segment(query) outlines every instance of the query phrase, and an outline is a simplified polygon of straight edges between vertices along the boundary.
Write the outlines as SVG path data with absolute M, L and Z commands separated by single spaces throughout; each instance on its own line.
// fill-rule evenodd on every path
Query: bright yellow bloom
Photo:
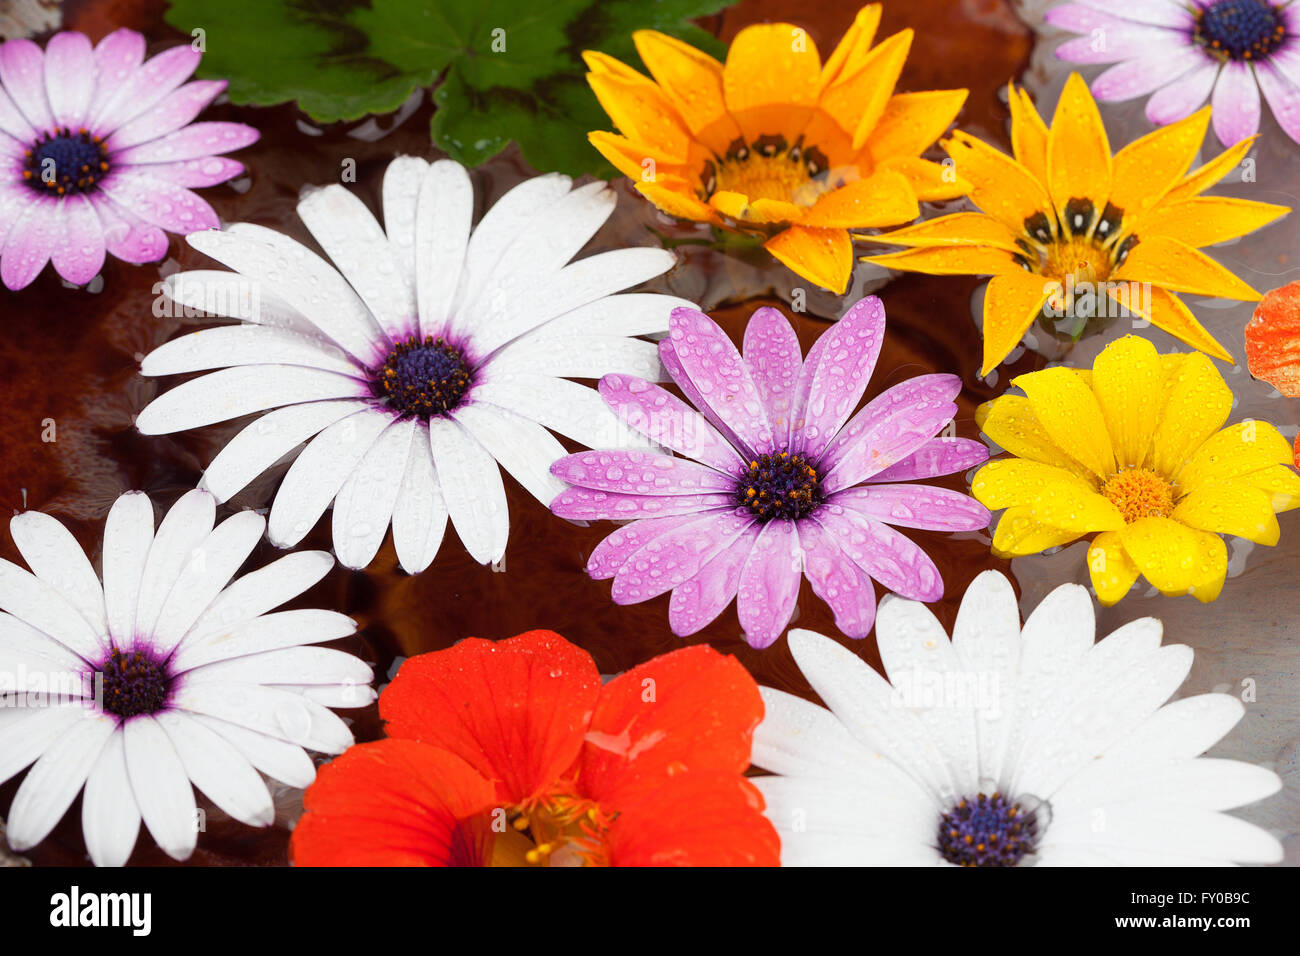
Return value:
M 1047 304 L 1055 314 L 1092 311 L 1098 303 L 1114 316 L 1122 306 L 1201 351 L 1230 362 L 1230 357 L 1173 292 L 1256 301 L 1261 297 L 1252 287 L 1197 249 L 1244 235 L 1291 211 L 1287 207 L 1241 199 L 1199 195 L 1239 164 L 1255 139 L 1246 139 L 1189 174 L 1188 169 L 1203 140 L 1210 115 L 1209 107 L 1146 135 L 1112 155 L 1099 112 L 1086 83 L 1075 73 L 1068 78 L 1049 130 L 1024 91 L 1010 87 L 1012 158 L 960 130 L 943 143 L 960 177 L 972 183 L 970 198 L 982 212 L 960 212 L 873 239 L 912 248 L 867 259 L 894 269 L 934 274 L 991 274 L 983 306 L 984 355 L 981 375 L 987 375 L 1012 351 Z
M 1271 424 L 1250 420 L 1224 428 L 1233 396 L 1211 361 L 1199 352 L 1159 355 L 1148 340 L 1128 335 L 1105 348 L 1090 371 L 1056 367 L 1019 376 L 1012 381 L 1025 395 L 1003 395 L 977 409 L 977 421 L 985 433 L 1013 456 L 988 463 L 975 475 L 972 494 L 990 510 L 1006 509 L 996 529 L 992 550 L 1003 557 L 1033 554 L 1095 532 L 1088 555 L 1091 580 L 1102 604 L 1119 602 L 1140 574 L 1166 595 L 1192 594 L 1204 603 L 1215 599 L 1223 586 L 1227 561 L 1223 534 L 1236 535 L 1262 545 L 1276 545 L 1280 531 L 1275 514 L 1300 506 L 1300 477 L 1291 469 L 1291 445 Z
M 823 67 L 814 41 L 801 29 L 788 23 L 755 24 L 742 30 L 731 44 L 725 65 L 691 46 L 655 31 L 638 31 L 632 39 L 653 80 L 601 52 L 584 52 L 591 87 L 621 134 L 591 132 L 590 142 L 661 210 L 673 216 L 767 237 L 764 248 L 799 275 L 836 292 L 845 292 L 854 265 L 849 228 L 895 227 L 919 216 L 918 200 L 948 200 L 965 194 L 968 185 L 949 169 L 919 157 L 951 124 L 966 99 L 966 89 L 892 94 L 912 42 L 912 30 L 904 30 L 872 47 L 881 11 L 876 3 L 864 7 Z

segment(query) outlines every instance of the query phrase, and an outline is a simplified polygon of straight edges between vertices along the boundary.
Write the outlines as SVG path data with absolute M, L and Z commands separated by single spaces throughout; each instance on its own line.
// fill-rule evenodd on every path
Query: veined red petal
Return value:
M 320 770 L 316 780 L 304 793 L 305 814 L 292 833 L 290 853 L 296 866 L 485 866 L 491 855 L 492 836 L 489 813 L 496 802 L 493 785 L 461 759 L 447 751 L 408 740 L 391 740 L 355 745 Z
M 379 706 L 389 737 L 414 739 L 452 752 L 497 784 L 497 798 L 506 805 L 521 806 L 551 788 L 576 760 L 600 687 L 600 676 L 589 654 L 552 631 L 533 631 L 499 642 L 471 638 L 448 649 L 412 657 L 404 662 L 392 683 L 381 694 Z
M 622 792 L 647 785 L 656 786 L 666 778 L 688 771 L 723 771 L 738 775 L 749 766 L 753 731 L 763 717 L 763 706 L 756 682 L 735 658 L 723 655 L 703 644 L 665 654 L 622 674 L 602 687 L 580 757 L 579 791 L 600 803 L 606 811 L 622 811 Z
M 764 801 L 755 787 L 736 772 L 706 771 L 680 774 L 624 794 L 623 803 L 605 838 L 609 864 L 616 866 L 779 866 L 780 840 L 773 826 L 763 814 Z

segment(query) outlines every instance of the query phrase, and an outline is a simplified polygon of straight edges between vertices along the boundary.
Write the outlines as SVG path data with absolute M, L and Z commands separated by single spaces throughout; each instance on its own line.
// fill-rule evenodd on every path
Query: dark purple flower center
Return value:
M 814 466 L 801 455 L 784 452 L 761 455 L 751 461 L 747 470 L 738 480 L 736 492 L 738 503 L 759 520 L 766 521 L 778 518 L 795 520 L 809 514 L 822 503 L 823 497 L 819 487 L 820 476 Z
M 375 393 L 405 415 L 425 419 L 446 413 L 457 406 L 471 384 L 471 371 L 462 352 L 439 337 L 425 336 L 423 341 L 412 335 L 407 341 L 395 344 L 384 364 L 376 373 Z
M 1286 27 L 1277 9 L 1265 0 L 1220 0 L 1211 6 L 1197 9 L 1194 15 L 1196 40 L 1211 51 L 1235 60 L 1258 60 L 1266 57 L 1286 39 Z
M 24 179 L 36 191 L 57 196 L 72 195 L 94 189 L 97 182 L 102 181 L 110 167 L 103 138 L 93 136 L 84 129 L 75 132 L 66 128 L 56 128 L 54 134 L 44 134 L 25 152 Z
M 1017 865 L 1022 858 L 1033 851 L 1038 839 L 1037 820 L 1034 813 L 995 792 L 991 797 L 981 793 L 975 800 L 963 799 L 941 817 L 938 830 L 938 850 L 947 861 L 962 866 L 1008 867 Z
M 124 718 L 155 713 L 164 707 L 169 696 L 170 678 L 165 664 L 141 649 L 125 652 L 115 647 L 100 669 L 102 677 L 102 707 L 105 712 Z

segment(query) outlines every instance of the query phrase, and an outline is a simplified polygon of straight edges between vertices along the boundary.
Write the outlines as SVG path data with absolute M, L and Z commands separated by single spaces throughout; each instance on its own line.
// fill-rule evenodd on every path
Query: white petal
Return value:
M 548 505 L 567 485 L 550 473 L 550 465 L 567 454 L 567 450 L 542 426 L 506 410 L 489 405 L 467 404 L 457 408 L 452 415 L 500 464 L 518 483 L 544 505 Z
M 235 819 L 251 826 L 267 826 L 275 820 L 275 809 L 263 779 L 234 746 L 190 715 L 175 710 L 159 716 L 158 722 L 171 742 L 189 778 L 215 805 Z
M 187 672 L 185 680 L 187 685 L 206 682 L 244 682 L 260 684 L 357 684 L 368 686 L 374 678 L 370 666 L 353 655 L 339 650 L 309 646 L 297 646 L 250 654 L 237 658 L 211 663 Z
M 197 841 L 198 819 L 193 790 L 180 758 L 165 732 L 153 717 L 137 716 L 123 723 L 125 760 L 130 783 L 143 820 L 158 846 L 174 859 L 185 860 L 192 854 Z
M 423 159 L 413 156 L 400 156 L 390 162 L 385 171 L 382 184 L 383 226 L 394 255 L 410 289 L 417 289 L 416 258 L 416 216 L 419 193 L 430 164 Z
M 651 443 L 644 436 L 623 424 L 609 408 L 596 390 L 569 380 L 540 375 L 515 374 L 498 378 L 489 376 L 482 382 L 473 386 L 470 397 L 474 401 L 492 404 L 528 418 L 589 448 L 651 448 Z
M 393 422 L 371 446 L 360 462 L 350 473 L 335 497 L 332 522 L 334 548 L 341 564 L 352 569 L 362 569 L 373 560 L 385 536 L 399 491 L 416 428 L 413 420 Z
M 981 698 L 976 707 L 975 724 L 978 742 L 980 780 L 1000 780 L 1005 759 L 1005 751 L 1016 709 L 1021 646 L 1019 613 L 1015 594 L 1007 578 L 998 572 L 986 571 L 977 576 L 964 594 L 954 628 L 952 644 L 964 670 L 974 675 Z
M 415 434 L 392 519 L 394 547 L 401 567 L 409 574 L 419 573 L 432 564 L 443 539 L 447 518 L 447 511 L 435 470 L 426 426 L 419 425 Z
M 467 551 L 480 565 L 498 561 L 504 556 L 508 537 L 509 522 L 505 492 L 498 465 L 489 452 L 463 428 L 450 419 L 434 418 L 429 421 L 430 444 L 442 494 L 451 520 Z
M 627 336 L 652 335 L 668 331 L 670 313 L 676 308 L 698 309 L 697 305 L 685 299 L 653 293 L 623 293 L 605 297 L 578 307 L 550 320 L 533 335 L 592 334 Z
M 59 592 L 24 569 L 0 558 L 0 607 L 30 625 L 53 638 L 83 658 L 94 659 L 103 653 L 104 647 L 99 637 L 79 612 Z
M 292 330 L 254 325 L 240 325 L 215 328 L 188 333 L 155 349 L 142 361 L 141 372 L 147 376 L 160 376 L 246 365 L 288 365 L 309 367 L 354 376 L 363 374 L 354 360 L 330 341 L 318 335 L 310 336 Z
M 161 608 L 188 561 L 194 556 L 196 550 L 212 530 L 215 519 L 215 500 L 209 493 L 197 490 L 185 493 L 171 508 L 160 523 L 149 552 L 142 577 L 135 624 L 135 638 L 152 636 Z
M 809 777 L 868 786 L 877 779 L 870 768 L 876 764 L 888 766 L 893 764 L 858 742 L 829 710 L 784 692 L 760 686 L 765 712 L 762 722 L 754 732 L 752 762 L 756 766 L 778 774 L 803 778 Z
M 10 523 L 10 532 L 15 544 L 34 575 L 56 589 L 82 616 L 96 633 L 106 633 L 106 623 L 103 590 L 98 577 L 84 551 L 64 525 L 53 517 L 34 511 L 15 516 Z
M 516 340 L 505 347 L 491 359 L 492 374 L 534 373 L 564 377 L 599 379 L 606 374 L 623 374 L 654 381 L 667 380 L 667 375 L 660 360 L 657 346 L 651 342 L 614 335 L 553 335 L 545 328 Z
M 82 787 L 109 738 L 115 731 L 117 721 L 87 709 L 42 755 L 23 780 L 10 806 L 7 822 L 7 840 L 15 850 L 23 851 L 42 841 L 60 820 Z
M 65 706 L 26 708 L 4 708 L 6 719 L 0 723 L 0 782 L 7 780 L 37 759 L 74 724 L 85 717 L 86 711 L 82 706 Z
M 1104 756 L 1093 761 L 1054 794 L 1051 801 L 1054 815 L 1070 807 L 1087 812 L 1110 803 L 1136 801 L 1194 806 L 1209 810 L 1228 810 L 1264 799 L 1281 789 L 1281 779 L 1270 770 L 1244 762 L 1222 759 L 1203 758 L 1170 762 L 1162 760 L 1136 765 L 1130 761 L 1116 761 Z
M 215 682 L 186 685 L 175 695 L 175 706 L 185 710 L 208 715 L 310 749 L 326 753 L 341 753 L 353 743 L 353 736 L 341 719 L 325 708 L 298 695 L 253 684 Z
M 293 787 L 305 788 L 315 779 L 315 765 L 303 748 L 227 722 L 201 714 L 189 714 L 191 719 L 214 731 L 230 743 L 257 769 L 271 777 Z
M 782 831 L 825 833 L 862 845 L 862 838 L 868 838 L 870 848 L 857 865 L 883 865 L 879 855 L 900 848 L 889 846 L 896 843 L 918 848 L 933 844 L 940 816 L 922 789 L 904 775 L 899 773 L 889 785 L 868 789 L 820 780 L 773 776 L 756 778 L 752 781 L 765 797 L 767 817 Z
M 311 701 L 324 707 L 344 709 L 366 707 L 375 701 L 378 695 L 370 686 L 359 684 L 327 685 L 280 684 L 270 684 L 264 685 L 283 691 L 302 695 Z
M 407 336 L 415 331 L 416 300 L 414 286 L 409 284 L 383 230 L 371 212 L 359 198 L 341 185 L 334 184 L 308 192 L 298 203 L 297 212 L 317 241 L 364 302 L 380 325 L 391 338 Z
M 82 823 L 83 835 L 91 860 L 98 866 L 123 866 L 129 858 L 137 838 L 141 817 L 127 771 L 123 733 L 115 733 L 108 739 L 88 777 L 82 799 Z
M 1101 813 L 1069 813 L 1054 817 L 1040 845 L 1043 849 L 1078 844 L 1090 846 L 1145 850 L 1242 862 L 1274 863 L 1282 860 L 1282 847 L 1275 838 L 1260 828 L 1228 815 L 1193 807 L 1132 803 L 1107 805 Z
M 304 592 L 320 581 L 334 565 L 334 558 L 325 551 L 302 551 L 288 554 L 235 580 L 209 605 L 184 638 L 186 643 L 203 641 L 214 632 L 225 630 L 266 613 Z
M 202 640 L 186 638 L 172 660 L 174 672 L 180 674 L 205 664 L 286 647 L 332 641 L 356 633 L 356 623 L 345 615 L 320 609 L 298 609 L 262 615 L 227 628 L 207 633 Z
M 269 540 L 278 547 L 291 547 L 299 542 L 315 524 L 373 443 L 394 418 L 391 414 L 372 408 L 367 408 L 329 426 L 307 445 L 285 475 L 271 509 L 268 530 Z
M 248 485 L 251 481 L 321 430 L 355 413 L 372 406 L 370 402 L 356 398 L 310 402 L 278 408 L 261 416 L 246 426 L 222 448 L 203 475 L 198 487 L 211 491 L 220 502 L 224 502 Z
M 16 667 L 18 661 L 28 661 L 28 666 L 42 671 L 57 669 L 65 672 L 84 670 L 87 662 L 63 645 L 24 621 L 4 612 L 0 612 L 0 659 L 6 668 Z
M 103 550 L 103 578 L 109 634 L 122 646 L 128 646 L 134 635 L 138 600 L 145 566 L 154 535 L 154 511 L 150 499 L 143 492 L 127 492 L 117 499 L 110 510 L 105 523 Z
M 453 160 L 441 160 L 431 164 L 426 173 L 417 199 L 415 225 L 415 262 L 420 328 L 424 335 L 436 335 L 452 330 L 451 320 L 456 293 L 462 279 L 474 205 L 473 186 L 465 169 Z
M 171 300 L 189 309 L 208 314 L 236 318 L 265 327 L 280 328 L 314 336 L 329 341 L 313 323 L 280 297 L 265 283 L 251 279 L 236 272 L 217 270 L 191 270 L 176 273 L 164 279 L 162 291 Z
M 1150 716 L 1126 738 L 1118 742 L 1105 756 L 1109 760 L 1130 762 L 1135 765 L 1157 761 L 1192 758 L 1202 754 L 1225 736 L 1240 720 L 1246 711 L 1241 701 L 1227 694 L 1201 694 L 1171 702 Z

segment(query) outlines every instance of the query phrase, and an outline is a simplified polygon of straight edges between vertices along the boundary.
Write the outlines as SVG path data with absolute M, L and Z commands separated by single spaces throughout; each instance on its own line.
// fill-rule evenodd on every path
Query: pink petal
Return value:
M 1121 30 L 1133 27 L 1133 22 L 1113 17 L 1081 3 L 1066 3 L 1049 8 L 1044 15 L 1045 22 L 1057 28 L 1077 33 L 1090 34 L 1098 30 Z
M 714 621 L 736 596 L 742 571 L 762 530 L 762 525 L 754 523 L 731 542 L 730 546 L 707 562 L 698 573 L 674 589 L 669 603 L 669 621 L 673 633 L 681 637 L 693 635 Z
M 45 89 L 53 116 L 59 125 L 76 128 L 83 126 L 88 118 L 95 82 L 93 51 L 89 39 L 83 34 L 75 32 L 60 32 L 51 38 L 45 47 L 44 76 Z
M 1231 62 L 1225 65 L 1214 88 L 1211 99 L 1213 127 L 1223 146 L 1231 146 L 1258 132 L 1261 113 L 1261 105 L 1258 86 L 1248 66 L 1240 62 Z
M 628 495 L 574 487 L 560 492 L 550 504 L 551 511 L 558 516 L 572 520 L 625 520 L 682 514 L 734 507 L 734 496 L 730 494 L 702 494 L 675 496 Z
M 24 288 L 36 278 L 49 260 L 49 256 L 59 238 L 57 217 L 54 213 L 54 201 L 39 198 L 27 205 L 20 220 L 13 225 L 0 257 L 0 279 L 8 289 L 17 290 Z
M 224 157 L 206 157 L 173 163 L 153 164 L 139 168 L 155 178 L 163 179 L 187 188 L 199 188 L 217 185 L 228 181 L 242 174 L 245 168 L 241 162 Z
M 597 386 L 601 396 L 621 421 L 660 445 L 720 470 L 736 475 L 745 464 L 730 443 L 717 432 L 701 414 L 658 385 L 633 376 L 611 374 L 603 377 Z
M 814 520 L 798 522 L 798 531 L 805 564 L 804 572 L 814 591 L 832 610 L 837 628 L 851 639 L 862 639 L 868 635 L 874 623 L 876 608 L 874 587 L 870 577 L 844 553 L 825 529 Z
M 1146 95 L 1188 74 L 1203 61 L 1203 55 L 1194 49 L 1142 55 L 1111 67 L 1098 76 L 1090 85 L 1094 96 L 1103 101 L 1122 101 Z
M 848 508 L 889 525 L 919 529 L 945 531 L 971 531 L 987 529 L 990 519 L 989 510 L 969 496 L 948 489 L 920 484 L 874 484 L 846 489 L 828 499 L 835 504 Z
M 872 482 L 893 482 L 925 479 L 957 473 L 983 463 L 988 460 L 988 449 L 982 442 L 960 438 L 939 437 L 928 440 L 910 455 L 867 479 Z
M 728 445 L 748 459 L 752 457 L 753 453 L 746 443 L 727 426 L 712 408 L 692 382 L 670 340 L 664 339 L 659 342 L 660 359 L 671 380 L 676 384 L 688 402 L 696 408 L 707 423 L 723 437 Z
M 691 383 L 717 417 L 754 452 L 767 453 L 774 449 L 773 434 L 760 394 L 739 352 L 724 331 L 708 316 L 692 309 L 678 308 L 671 313 L 669 336 L 667 340 Z
M 27 39 L 14 39 L 0 44 L 0 83 L 7 91 L 14 103 L 37 132 L 50 132 L 56 125 L 51 115 L 45 91 L 44 78 L 44 56 L 39 46 Z
M 134 171 L 115 172 L 101 183 L 101 190 L 116 202 L 144 220 L 170 232 L 186 234 L 220 227 L 219 219 L 208 203 L 184 187 Z
M 25 148 L 36 140 L 37 136 L 27 119 L 0 85 L 0 131 L 11 137 Z
M 172 132 L 188 124 L 226 88 L 228 84 L 224 81 L 194 81 L 186 84 L 166 96 L 160 103 L 123 126 L 109 137 L 106 144 L 109 150 L 116 151 L 147 142 Z
M 743 341 L 743 357 L 768 411 L 770 419 L 778 434 L 783 434 L 788 425 L 793 393 L 799 377 L 802 363 L 802 354 L 797 335 L 788 320 L 776 308 L 762 307 L 754 312 L 747 325 Z
M 95 86 L 89 114 L 92 118 L 98 116 L 143 61 L 146 45 L 143 35 L 135 31 L 121 28 L 104 37 L 94 50 L 95 70 Z
M 1269 62 L 1274 66 L 1294 85 L 1300 85 L 1300 41 L 1289 41 L 1286 45 L 1275 51 L 1269 58 Z M 1300 22 L 1300 9 L 1293 6 L 1287 9 L 1293 10 L 1292 18 Z M 1300 25 L 1294 32 L 1300 36 Z
M 594 489 L 644 495 L 677 495 L 701 492 L 734 490 L 735 479 L 687 459 L 634 450 L 594 450 L 570 455 L 553 463 L 550 469 L 553 475 L 571 484 Z
M 133 164 L 168 163 L 216 155 L 237 150 L 257 141 L 259 134 L 255 128 L 244 124 L 227 122 L 198 122 L 167 134 L 160 138 L 127 149 L 113 155 L 115 163 Z
M 896 530 L 852 510 L 828 503 L 814 513 L 813 519 L 828 532 L 846 555 L 864 571 L 891 591 L 912 600 L 935 601 L 943 596 L 943 584 L 941 576 L 933 562 L 920 547 Z
M 747 643 L 756 648 L 764 648 L 772 644 L 784 631 L 794 611 L 800 585 L 802 565 L 798 534 L 793 521 L 771 520 L 764 525 L 741 572 L 738 588 L 737 605 L 739 621 Z
M 92 119 L 98 131 L 109 133 L 152 108 L 188 78 L 197 66 L 202 54 L 187 43 L 171 48 L 153 57 L 128 75 L 124 82 L 115 84 L 115 89 L 97 109 Z
M 1300 89 L 1270 63 L 1261 61 L 1254 66 L 1259 85 L 1278 123 L 1293 141 L 1300 143 Z
M 84 195 L 70 196 L 58 204 L 60 227 L 59 240 L 51 254 L 51 261 L 57 271 L 65 280 L 83 286 L 96 276 L 103 267 L 106 251 L 102 226 L 91 202 Z
M 601 541 L 593 551 L 586 564 L 586 569 L 590 577 L 597 580 L 612 578 L 633 554 L 653 539 L 700 517 L 699 513 L 693 512 L 687 514 L 634 521 L 620 527 Z
M 1188 48 L 1191 42 L 1183 35 L 1166 29 L 1129 26 L 1125 28 L 1089 31 L 1090 35 L 1076 38 L 1061 44 L 1055 51 L 1056 57 L 1067 62 L 1085 64 L 1113 63 L 1134 58 L 1149 56 L 1155 50 L 1167 49 L 1171 47 Z
M 1156 91 L 1147 102 L 1145 111 L 1148 120 L 1157 125 L 1165 125 L 1181 120 L 1202 106 L 1209 95 L 1219 71 L 1218 63 L 1208 59 L 1177 81 L 1169 84 Z
M 1117 18 L 1159 26 L 1189 29 L 1194 25 L 1194 19 L 1191 13 L 1173 0 L 1078 0 L 1084 5 Z
M 811 378 L 805 403 L 796 413 L 791 425 L 794 448 L 815 460 L 820 456 L 858 405 L 874 370 L 883 340 L 885 325 L 885 310 L 879 298 L 871 295 L 859 301 L 837 322 L 821 334 L 819 341 L 825 340 L 825 345 L 818 351 L 816 364 L 805 366 L 802 376 Z
M 20 222 L 28 204 L 36 201 L 35 195 L 27 187 L 15 185 L 0 188 L 0 251 L 2 251 L 12 229 Z
M 698 573 L 704 565 L 727 548 L 755 522 L 747 516 L 730 511 L 706 515 L 653 538 L 623 564 L 615 576 L 611 591 L 613 602 L 622 605 L 637 603 L 654 598 L 680 585 Z
M 121 260 L 136 264 L 160 261 L 166 254 L 170 243 L 165 232 L 156 226 L 145 222 L 130 212 L 105 197 L 103 202 L 97 203 L 97 210 L 103 227 L 105 244 L 108 253 Z

